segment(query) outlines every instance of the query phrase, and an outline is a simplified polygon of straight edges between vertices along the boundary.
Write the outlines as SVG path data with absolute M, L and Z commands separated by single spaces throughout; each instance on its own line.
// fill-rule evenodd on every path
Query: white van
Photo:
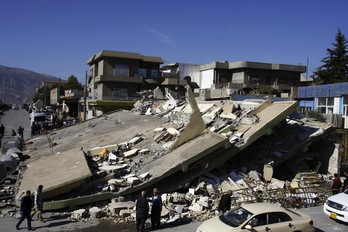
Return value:
M 33 111 L 30 115 L 30 120 L 31 124 L 34 122 L 45 122 L 46 120 L 46 113 L 42 112 L 35 112 Z

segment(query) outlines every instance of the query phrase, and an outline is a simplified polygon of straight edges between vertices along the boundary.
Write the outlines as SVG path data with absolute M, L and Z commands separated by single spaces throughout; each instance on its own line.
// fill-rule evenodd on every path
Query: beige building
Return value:
M 290 96 L 292 90 L 300 85 L 301 75 L 306 72 L 306 66 L 283 64 L 278 64 L 244 61 L 238 62 L 216 61 L 204 65 L 176 63 L 164 64 L 163 58 L 152 56 L 144 56 L 138 53 L 102 50 L 90 58 L 87 63 L 90 67 L 90 76 L 88 82 L 88 97 L 87 106 L 88 114 L 87 118 L 95 117 L 109 111 L 121 108 L 130 109 L 135 101 L 139 98 L 137 93 L 143 90 L 152 90 L 159 86 L 163 92 L 169 92 L 175 97 L 181 98 L 185 96 L 185 85 L 189 84 L 194 92 L 200 95 L 205 99 L 220 98 L 224 98 L 234 94 L 246 94 L 253 90 L 265 87 L 271 87 L 279 92 Z M 215 89 L 219 92 L 217 95 Z
M 88 118 L 97 116 L 108 111 L 120 108 L 131 107 L 132 105 L 139 97 L 137 93 L 143 90 L 154 89 L 163 81 L 161 78 L 159 71 L 160 64 L 164 62 L 162 58 L 153 56 L 145 56 L 137 53 L 102 50 L 90 58 L 87 63 L 90 67 L 90 76 L 88 82 Z

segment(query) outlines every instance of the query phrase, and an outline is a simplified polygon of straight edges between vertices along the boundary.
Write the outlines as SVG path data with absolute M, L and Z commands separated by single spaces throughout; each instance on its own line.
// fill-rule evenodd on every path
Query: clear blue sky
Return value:
M 321 64 L 321 59 L 325 57 L 327 48 L 333 48 L 338 27 L 348 39 L 348 1 L 344 0 L 263 0 L 195 0 L 73 0 L 3 0 L 0 5 L 0 65 L 21 68 L 66 79 L 73 74 L 83 84 L 86 70 L 88 70 L 87 60 L 101 50 L 109 50 L 135 52 L 145 55 L 162 57 L 166 62 L 180 62 L 196 64 L 203 64 L 218 60 L 235 61 L 250 61 L 289 64 L 299 64 L 306 65 L 309 59 L 309 74 Z

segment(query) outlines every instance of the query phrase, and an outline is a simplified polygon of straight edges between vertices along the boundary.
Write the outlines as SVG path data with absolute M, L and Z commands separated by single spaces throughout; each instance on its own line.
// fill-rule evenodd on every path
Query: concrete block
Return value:
M 132 138 L 129 142 L 128 140 L 128 144 L 132 146 L 133 146 L 138 143 L 142 140 L 142 137 L 140 136 L 139 136 Z
M 180 135 L 180 132 L 174 128 L 168 128 L 167 131 L 168 133 L 174 136 L 176 135 Z
M 88 216 L 88 214 L 86 210 L 84 209 L 80 209 L 73 211 L 71 214 L 71 219 L 80 220 L 80 219 L 87 218 Z
M 101 218 L 103 214 L 102 210 L 100 208 L 96 207 L 93 207 L 89 209 L 89 213 L 91 217 L 92 218 Z
M 199 204 L 200 203 L 195 202 L 197 203 L 194 203 L 189 206 L 189 210 L 190 210 L 197 213 L 202 213 L 203 208 L 204 207 Z
M 149 178 L 150 176 L 149 172 L 146 172 L 141 174 L 140 173 L 139 177 L 141 180 Z
M 215 194 L 216 193 L 216 189 L 215 188 L 212 184 L 208 184 L 206 187 L 207 191 L 208 192 L 210 196 Z
M 119 216 L 123 217 L 124 218 L 129 216 L 135 211 L 132 209 L 121 209 L 119 212 Z
M 123 153 L 124 158 L 129 158 L 133 157 L 137 155 L 139 150 L 138 148 L 134 148 L 136 149 L 132 149 Z

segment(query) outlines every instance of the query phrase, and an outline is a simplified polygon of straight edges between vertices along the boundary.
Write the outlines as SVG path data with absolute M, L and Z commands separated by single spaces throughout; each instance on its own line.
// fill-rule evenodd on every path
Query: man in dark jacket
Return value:
M 342 188 L 342 183 L 337 173 L 335 173 L 334 176 L 335 177 L 331 180 L 333 181 L 332 188 L 332 195 L 338 194 L 340 190 L 341 186 Z
M 346 190 L 348 187 L 348 172 L 344 172 L 345 179 L 343 183 L 342 192 Z
M 231 200 L 232 192 L 230 189 L 228 192 L 224 194 L 221 198 L 218 206 L 218 210 L 223 212 L 223 213 L 227 211 L 228 210 L 230 210 L 231 204 Z
M 141 231 L 140 232 L 144 231 L 144 228 L 145 222 L 148 216 L 149 206 L 148 201 L 146 197 L 146 192 L 142 190 L 141 195 L 137 200 L 136 203 L 136 223 L 137 231 Z
M 39 185 L 37 190 L 35 191 L 34 196 L 34 207 L 31 213 L 31 215 L 32 219 L 34 215 L 37 214 L 37 219 L 41 221 L 42 222 L 44 222 L 42 215 L 43 211 L 43 196 L 42 198 L 43 185 Z
M 161 197 L 158 192 L 158 190 L 159 189 L 155 188 L 153 190 L 153 195 L 151 199 L 152 204 L 151 213 L 151 219 L 152 229 L 159 228 L 160 228 L 160 220 L 162 209 L 162 201 Z
M 33 205 L 33 203 L 30 190 L 27 190 L 25 196 L 21 198 L 20 209 L 21 216 L 20 219 L 16 225 L 16 229 L 18 230 L 20 229 L 19 227 L 21 223 L 25 220 L 26 217 L 27 221 L 28 230 L 33 230 L 31 226 L 31 212 Z

